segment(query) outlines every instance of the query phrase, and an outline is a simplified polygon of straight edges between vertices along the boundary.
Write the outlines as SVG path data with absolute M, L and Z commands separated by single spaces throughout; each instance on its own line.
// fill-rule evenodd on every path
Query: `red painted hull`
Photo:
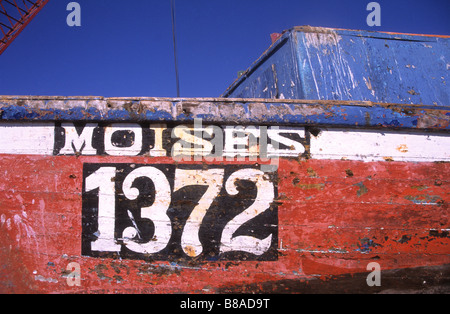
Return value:
M 2 268 L 0 272 L 0 293 L 147 293 L 308 292 L 376 292 L 392 289 L 405 289 L 405 281 L 413 280 L 406 288 L 418 290 L 430 287 L 448 285 L 450 258 L 449 218 L 448 214 L 450 163 L 372 162 L 333 160 L 280 160 L 278 171 L 278 256 L 277 261 L 237 261 L 193 262 L 182 264 L 168 262 L 86 257 L 81 254 L 83 163 L 174 163 L 171 158 L 84 156 L 53 156 L 4 155 L 0 159 L 0 214 L 1 218 L 0 257 Z M 381 268 L 382 287 L 369 287 L 366 283 L 369 262 L 377 262 Z M 69 286 L 67 265 L 72 262 L 80 264 L 80 285 Z M 425 278 L 429 283 L 415 282 Z M 403 280 L 393 280 L 403 275 Z M 342 284 L 333 286 L 334 281 Z

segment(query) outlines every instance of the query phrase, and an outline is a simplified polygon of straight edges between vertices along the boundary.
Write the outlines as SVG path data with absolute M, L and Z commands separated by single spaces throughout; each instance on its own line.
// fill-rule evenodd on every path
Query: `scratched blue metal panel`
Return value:
M 264 98 L 268 96 L 272 98 L 370 101 L 374 102 L 444 106 L 450 106 L 449 86 L 450 50 L 450 38 L 445 36 L 431 36 L 396 34 L 361 31 L 341 30 L 307 27 L 297 27 L 288 31 L 257 61 L 222 95 L 226 97 Z M 272 68 L 278 78 L 275 96 L 265 93 L 260 93 L 272 85 L 263 74 Z
M 272 46 L 256 61 L 252 65 L 239 79 L 234 82 L 232 86 L 222 95 L 223 97 L 238 98 L 268 98 L 277 99 L 281 98 L 290 99 L 305 99 L 301 93 L 300 82 L 300 78 L 297 66 L 297 59 L 295 42 L 292 38 L 292 33 L 285 33 L 277 42 L 277 44 Z
M 272 47 L 258 60 L 254 63 L 252 67 L 241 76 L 239 82 L 245 82 L 244 84 L 239 83 L 236 87 L 232 94 L 225 96 L 236 98 L 266 98 L 277 99 L 281 98 L 290 99 L 302 99 L 300 84 L 299 75 L 297 64 L 296 48 L 290 34 L 287 34 L 279 40 L 277 45 Z

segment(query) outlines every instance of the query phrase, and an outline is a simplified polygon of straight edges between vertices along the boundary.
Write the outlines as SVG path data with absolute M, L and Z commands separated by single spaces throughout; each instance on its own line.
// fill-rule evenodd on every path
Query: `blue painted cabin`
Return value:
M 448 107 L 450 103 L 449 87 L 450 53 L 450 37 L 375 32 L 311 27 L 306 26 L 293 28 L 284 32 L 281 37 L 228 88 L 222 96 L 234 98 L 308 99 L 313 100 L 366 101 L 377 103 L 390 103 L 424 105 L 437 107 Z

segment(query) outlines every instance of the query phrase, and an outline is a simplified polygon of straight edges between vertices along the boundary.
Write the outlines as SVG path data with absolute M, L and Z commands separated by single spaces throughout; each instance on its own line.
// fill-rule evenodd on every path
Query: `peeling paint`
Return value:
M 270 65 L 276 65 L 278 80 L 287 77 L 286 82 L 296 80 L 295 86 L 279 84 L 277 91 L 291 99 L 312 99 L 349 101 L 353 100 L 390 103 L 423 104 L 447 106 L 450 97 L 445 84 L 448 74 L 449 44 L 450 36 L 432 36 L 324 28 L 303 26 L 290 29 L 284 32 L 282 38 L 273 45 L 246 71 L 247 75 L 234 82 L 224 93 L 223 97 L 257 97 L 268 98 L 260 93 L 264 84 L 269 84 L 262 73 L 264 68 Z M 428 82 L 423 84 L 417 82 Z
M 354 185 L 360 188 L 359 189 L 357 192 L 357 196 L 360 197 L 368 193 L 369 191 L 369 189 L 365 186 L 363 182 L 360 182 Z
M 113 292 L 172 293 L 201 292 L 205 289 L 212 293 L 245 287 L 269 293 L 282 290 L 290 292 L 306 289 L 313 279 L 322 282 L 313 288 L 312 292 L 323 292 L 329 279 L 338 279 L 346 275 L 355 277 L 347 282 L 355 284 L 360 272 L 364 288 L 367 262 L 374 260 L 380 263 L 384 273 L 417 265 L 427 268 L 440 266 L 441 271 L 448 268 L 448 246 L 450 242 L 445 203 L 429 206 L 425 202 L 448 201 L 448 163 L 431 163 L 373 162 L 330 160 L 281 160 L 278 173 L 279 211 L 278 258 L 273 261 L 220 261 L 188 259 L 168 261 L 100 257 L 96 258 L 80 255 L 81 211 L 82 164 L 92 162 L 124 162 L 137 165 L 144 163 L 169 163 L 169 157 L 58 156 L 2 155 L 0 169 L 16 169 L 5 173 L 3 180 L 2 212 L 0 207 L 0 225 L 5 235 L 0 239 L 2 264 L 15 288 L 30 292 L 56 292 L 109 293 Z M 15 224 L 17 214 L 22 221 L 26 220 L 36 233 L 39 244 L 31 243 L 26 248 L 27 254 L 20 253 L 13 231 Z M 70 262 L 78 262 L 81 267 L 81 287 L 68 287 L 66 281 L 68 275 L 65 269 Z M 399 285 L 412 288 L 411 284 L 399 279 L 388 284 L 386 274 L 383 289 L 398 289 Z M 297 285 L 283 286 L 283 281 L 296 279 Z M 445 276 L 436 274 L 436 280 L 444 280 Z M 38 177 L 33 173 L 37 166 L 40 170 Z M 369 192 L 359 195 L 358 190 L 364 192 L 364 185 Z M 25 205 L 26 218 L 21 214 Z M 20 181 L 26 184 L 19 189 Z M 304 184 L 299 189 L 295 184 Z M 23 267 L 17 269 L 17 262 Z M 433 196 L 428 200 L 424 195 Z M 41 212 L 41 204 L 46 204 Z M 432 283 L 431 276 L 426 281 Z M 7 229 L 8 220 L 11 230 Z
M 353 101 L 324 100 L 296 100 L 282 99 L 278 100 L 246 99 L 231 99 L 209 98 L 187 100 L 181 99 L 127 98 L 109 98 L 87 97 L 76 100 L 77 108 L 64 104 L 61 108 L 42 107 L 41 102 L 61 99 L 57 97 L 33 97 L 29 98 L 13 96 L 2 96 L 0 100 L 1 120 L 10 122 L 19 121 L 38 121 L 44 124 L 48 121 L 75 121 L 144 122 L 192 122 L 196 119 L 201 119 L 206 123 L 238 124 L 259 123 L 276 123 L 280 125 L 288 125 L 295 124 L 315 126 L 325 125 L 334 126 L 346 126 L 353 127 L 358 126 L 405 129 L 426 129 L 445 130 L 449 129 L 450 116 L 448 108 L 431 105 L 409 105 L 390 103 L 380 103 Z M 114 102 L 109 109 L 104 103 L 106 102 Z M 127 106 L 131 100 L 135 105 Z
M 33 278 L 37 281 L 53 283 L 58 283 L 58 280 L 51 278 L 46 278 L 40 275 L 37 275 Z
M 312 46 L 316 49 L 322 49 L 322 46 L 337 46 L 342 39 L 340 35 L 335 31 L 330 29 L 324 28 L 315 28 L 313 32 L 305 32 L 306 45 L 308 48 Z

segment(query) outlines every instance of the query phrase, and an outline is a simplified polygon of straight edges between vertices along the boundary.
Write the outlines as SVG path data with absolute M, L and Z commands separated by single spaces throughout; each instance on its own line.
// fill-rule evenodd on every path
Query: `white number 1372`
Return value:
M 119 252 L 123 245 L 133 252 L 143 254 L 154 254 L 162 251 L 168 246 L 173 232 L 171 220 L 168 213 L 172 200 L 172 193 L 188 186 L 205 186 L 206 190 L 194 207 L 183 227 L 181 238 L 181 247 L 185 254 L 194 258 L 200 255 L 203 251 L 203 246 L 200 240 L 199 231 L 205 216 L 213 203 L 218 197 L 224 185 L 227 194 L 231 196 L 238 195 L 238 181 L 250 181 L 257 187 L 256 196 L 253 203 L 243 211 L 227 222 L 220 236 L 220 253 L 236 251 L 247 252 L 259 256 L 263 254 L 271 247 L 273 234 L 269 235 L 262 239 L 246 235 L 233 236 L 239 227 L 269 209 L 275 198 L 275 190 L 274 183 L 267 178 L 267 174 L 258 169 L 244 168 L 233 172 L 224 183 L 224 168 L 200 169 L 175 169 L 173 191 L 166 175 L 162 170 L 151 166 L 144 166 L 136 168 L 125 177 L 122 184 L 122 190 L 125 197 L 129 200 L 134 200 L 138 198 L 141 190 L 132 186 L 138 178 L 145 178 L 151 180 L 154 185 L 154 203 L 150 206 L 140 208 L 141 218 L 150 219 L 154 226 L 154 233 L 152 239 L 144 244 L 140 237 L 140 231 L 130 212 L 128 214 L 132 223 L 122 231 L 118 238 L 122 239 L 122 244 L 117 241 L 115 233 L 116 209 L 116 182 L 117 168 L 113 166 L 105 166 L 100 168 L 85 178 L 85 193 L 98 189 L 98 225 L 97 238 L 91 242 L 91 250 L 99 252 Z

